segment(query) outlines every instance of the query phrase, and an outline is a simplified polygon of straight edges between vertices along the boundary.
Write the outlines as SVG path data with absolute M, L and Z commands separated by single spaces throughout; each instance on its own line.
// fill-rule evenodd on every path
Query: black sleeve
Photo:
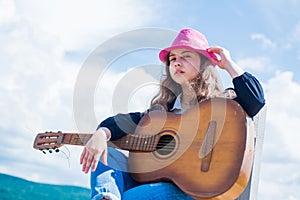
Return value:
M 143 113 L 137 112 L 133 112 L 135 113 L 122 114 L 118 114 L 112 117 L 110 117 L 106 119 L 100 123 L 97 129 L 101 128 L 99 127 L 104 127 L 108 128 L 111 132 L 111 139 L 112 141 L 120 138 L 126 135 L 127 134 L 134 133 L 136 127 L 143 115 Z
M 265 104 L 264 93 L 261 85 L 257 79 L 254 76 L 247 72 L 244 73 L 244 74 L 240 76 L 233 79 L 234 90 L 235 90 L 237 97 L 233 100 L 236 100 L 243 108 L 248 114 L 251 117 L 255 116 L 259 111 Z

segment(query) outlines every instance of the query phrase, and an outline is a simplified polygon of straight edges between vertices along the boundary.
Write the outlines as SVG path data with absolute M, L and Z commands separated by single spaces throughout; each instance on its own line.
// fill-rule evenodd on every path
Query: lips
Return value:
M 185 73 L 183 70 L 177 69 L 176 68 L 175 74 L 181 74 Z

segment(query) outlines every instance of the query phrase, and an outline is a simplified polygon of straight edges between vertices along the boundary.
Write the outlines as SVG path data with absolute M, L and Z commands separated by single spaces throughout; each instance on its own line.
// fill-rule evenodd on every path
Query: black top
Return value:
M 258 80 L 254 76 L 247 72 L 246 72 L 240 76 L 233 79 L 234 90 L 237 96 L 233 99 L 241 105 L 247 114 L 251 117 L 255 116 L 264 105 L 265 104 L 264 93 L 262 88 Z M 136 127 L 142 117 L 144 113 L 138 112 L 132 112 L 134 113 L 122 114 L 117 114 L 116 116 L 110 117 L 101 122 L 97 129 L 101 127 L 107 127 L 111 132 L 111 139 L 112 141 L 120 138 L 129 133 L 134 133 Z M 168 106 L 168 111 L 173 107 L 175 100 L 172 104 Z

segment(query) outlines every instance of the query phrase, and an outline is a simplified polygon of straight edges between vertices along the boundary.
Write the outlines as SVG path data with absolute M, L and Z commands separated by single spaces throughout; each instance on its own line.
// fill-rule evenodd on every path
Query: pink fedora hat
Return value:
M 189 49 L 200 53 L 207 57 L 211 62 L 215 59 L 217 59 L 216 55 L 207 51 L 208 47 L 209 48 L 207 40 L 203 34 L 195 30 L 191 29 L 182 29 L 177 36 L 170 47 L 164 49 L 160 51 L 159 55 L 159 59 L 164 63 L 166 62 L 168 55 L 171 50 L 180 48 Z

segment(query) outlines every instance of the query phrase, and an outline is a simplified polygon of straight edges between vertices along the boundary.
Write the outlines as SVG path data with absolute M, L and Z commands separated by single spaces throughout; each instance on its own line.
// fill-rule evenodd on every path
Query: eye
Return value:
M 184 57 L 182 58 L 190 58 L 192 56 L 188 54 L 186 54 L 182 56 Z
M 174 57 L 169 57 L 169 62 L 175 61 L 177 59 Z

